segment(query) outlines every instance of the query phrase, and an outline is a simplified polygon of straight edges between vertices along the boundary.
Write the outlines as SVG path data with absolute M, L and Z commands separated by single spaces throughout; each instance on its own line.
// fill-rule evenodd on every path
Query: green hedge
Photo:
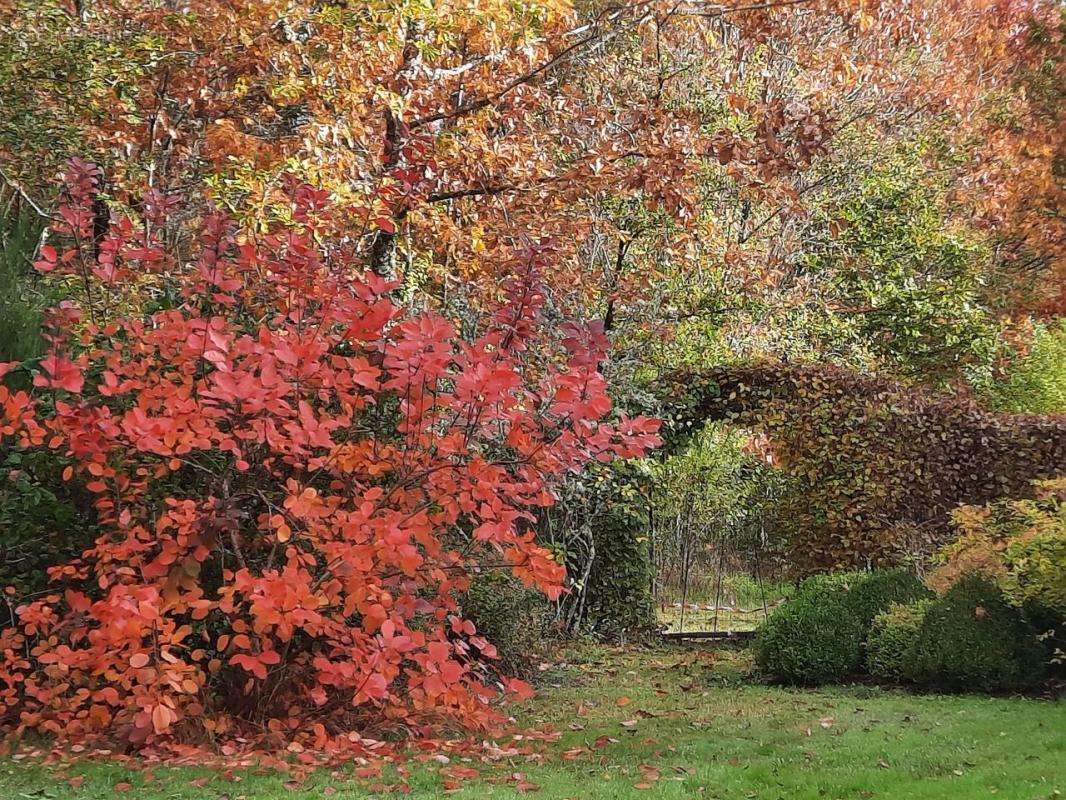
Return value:
M 783 681 L 801 684 L 817 684 L 840 680 L 857 671 L 862 666 L 864 646 L 869 629 L 876 615 L 892 604 L 917 600 L 930 594 L 915 576 L 903 570 L 883 570 L 867 573 L 844 573 L 815 576 L 802 584 L 792 599 L 777 609 L 760 629 L 756 641 L 756 661 L 763 672 Z
M 1019 610 L 1008 603 L 1000 588 L 986 578 L 975 573 L 963 577 L 939 599 L 932 603 L 924 615 L 912 646 L 908 648 L 904 660 L 904 675 L 915 683 L 943 689 L 996 691 L 1028 688 L 1042 681 L 1046 671 L 1046 654 L 1036 635 L 1036 631 Z
M 1061 617 L 1066 616 L 1066 504 L 1056 503 L 1055 509 L 1057 526 L 1045 532 L 1012 542 L 1003 556 L 1007 572 L 1003 585 L 1010 593 L 1015 603 L 1033 603 Z
M 930 688 L 993 691 L 1024 689 L 1039 683 L 1046 674 L 1047 654 L 1025 612 L 1009 604 L 1001 589 L 983 576 L 967 575 L 936 600 L 912 574 L 900 570 L 818 576 L 803 583 L 793 598 L 774 612 L 759 631 L 756 642 L 756 660 L 763 673 L 791 683 L 816 684 L 840 680 L 858 671 L 864 662 L 870 674 L 891 681 L 905 680 Z

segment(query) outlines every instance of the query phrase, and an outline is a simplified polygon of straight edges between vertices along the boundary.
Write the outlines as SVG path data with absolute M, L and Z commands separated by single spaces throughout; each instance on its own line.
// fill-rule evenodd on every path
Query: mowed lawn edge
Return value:
M 553 726 L 562 733 L 559 741 L 542 745 L 538 756 L 487 763 L 464 761 L 411 763 L 405 781 L 413 798 L 688 798 L 820 800 L 827 798 L 937 799 L 942 798 L 1054 798 L 1066 790 L 1066 703 L 1028 698 L 920 694 L 860 685 L 805 689 L 763 685 L 750 680 L 746 653 L 732 651 L 648 650 L 589 647 L 569 652 L 561 663 L 547 667 L 539 679 L 540 695 L 517 713 L 521 726 Z M 289 776 L 271 771 L 244 770 L 229 778 L 202 769 L 154 767 L 148 774 L 106 762 L 82 762 L 59 769 L 7 759 L 0 763 L 0 798 L 84 800 L 257 800 L 405 796 L 349 779 L 345 770 L 320 770 L 296 785 Z M 478 776 L 453 783 L 441 771 L 457 765 L 478 770 Z M 393 775 L 382 782 L 393 785 L 401 780 Z

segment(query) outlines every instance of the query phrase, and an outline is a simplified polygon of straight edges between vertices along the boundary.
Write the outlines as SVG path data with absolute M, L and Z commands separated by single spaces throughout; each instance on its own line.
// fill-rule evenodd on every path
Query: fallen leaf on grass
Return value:
M 617 699 L 616 703 L 618 707 L 624 707 L 628 705 L 632 702 L 631 698 L 627 696 L 622 696 Z
M 117 792 L 126 792 L 132 790 L 133 786 L 127 782 L 120 782 L 115 784 L 114 789 Z
M 635 728 L 638 724 L 638 720 L 634 719 L 630 720 L 625 720 L 620 723 L 622 727 L 629 728 Z
M 646 781 L 657 781 L 660 777 L 660 770 L 655 766 L 647 764 L 640 764 L 638 768 Z
M 467 780 L 478 777 L 479 771 L 471 767 L 459 766 L 458 765 L 442 771 L 444 775 L 457 780 Z

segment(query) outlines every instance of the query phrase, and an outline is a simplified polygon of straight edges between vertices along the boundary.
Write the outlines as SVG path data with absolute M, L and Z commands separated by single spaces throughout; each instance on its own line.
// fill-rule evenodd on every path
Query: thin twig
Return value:
M 49 213 L 45 212 L 42 208 L 23 188 L 18 182 L 11 178 L 0 167 L 0 178 L 26 201 L 41 218 L 51 221 L 52 217 Z

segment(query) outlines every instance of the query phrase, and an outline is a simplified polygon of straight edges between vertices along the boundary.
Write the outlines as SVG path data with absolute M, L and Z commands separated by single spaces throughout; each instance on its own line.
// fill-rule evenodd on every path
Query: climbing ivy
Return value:
M 596 622 L 595 629 L 612 638 L 629 638 L 647 633 L 653 626 L 655 618 L 651 595 L 651 569 L 648 550 L 646 519 L 634 508 L 625 504 L 617 504 L 595 522 L 593 527 L 598 557 L 594 561 L 588 579 L 588 617 Z

